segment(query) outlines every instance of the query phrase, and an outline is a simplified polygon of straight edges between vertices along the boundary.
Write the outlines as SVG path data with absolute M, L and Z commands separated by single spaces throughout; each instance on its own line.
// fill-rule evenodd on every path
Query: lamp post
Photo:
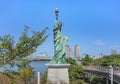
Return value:
M 38 72 L 37 83 L 38 84 L 40 84 L 40 72 Z
M 113 84 L 113 68 L 110 64 L 110 70 L 109 68 L 110 73 L 109 71 L 111 79 L 111 84 Z

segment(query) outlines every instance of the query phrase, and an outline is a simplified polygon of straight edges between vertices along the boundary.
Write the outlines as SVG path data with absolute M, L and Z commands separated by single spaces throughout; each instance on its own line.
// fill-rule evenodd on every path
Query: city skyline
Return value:
M 86 0 L 87 1 L 80 0 L 82 1 L 76 0 L 77 1 L 70 0 L 72 1 L 65 0 L 67 1 L 62 0 L 58 1 L 52 0 L 54 1 L 49 1 L 45 0 L 43 1 L 35 0 L 37 1 L 31 0 L 32 1 L 25 0 L 27 1 L 21 0 L 17 0 L 19 1 L 13 0 L 3 0 L 5 1 L 0 1 L 0 29 L 0 36 L 7 34 L 14 36 L 16 43 L 24 29 L 24 25 L 26 25 L 30 27 L 30 31 L 34 30 L 36 31 L 40 31 L 44 28 L 47 27 L 49 28 L 47 32 L 48 35 L 49 33 L 49 38 L 38 48 L 36 53 L 34 54 L 38 54 L 43 52 L 47 52 L 49 56 L 53 56 L 54 52 L 53 45 L 53 28 L 55 21 L 55 15 L 54 11 L 57 6 L 59 9 L 59 21 L 63 23 L 62 31 L 65 35 L 69 37 L 69 40 L 67 44 L 71 46 L 71 49 L 74 49 L 75 44 L 76 44 L 80 45 L 81 55 L 86 54 L 84 53 L 89 54 L 93 56 L 99 56 L 102 52 L 104 56 L 105 55 L 111 54 L 111 48 L 115 47 L 120 50 L 120 42 L 119 38 L 120 34 L 119 35 L 120 27 L 120 1 L 114 1 L 110 0 L 100 1 L 90 0 L 92 1 Z
M 78 59 L 81 58 L 80 53 L 80 47 L 77 43 L 74 47 L 74 50 L 73 48 L 72 50 L 70 45 L 66 45 L 66 53 L 65 57 L 68 58 Z

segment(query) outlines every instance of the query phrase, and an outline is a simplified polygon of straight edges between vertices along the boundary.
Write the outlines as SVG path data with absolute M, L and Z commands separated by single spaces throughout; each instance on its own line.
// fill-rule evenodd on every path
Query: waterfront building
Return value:
M 74 57 L 76 60 L 80 59 L 80 46 L 76 44 L 74 50 Z

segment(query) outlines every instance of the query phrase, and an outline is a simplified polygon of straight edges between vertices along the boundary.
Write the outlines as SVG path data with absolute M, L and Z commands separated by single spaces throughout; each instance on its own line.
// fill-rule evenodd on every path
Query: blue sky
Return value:
M 85 53 L 87 53 L 91 55 L 95 55 L 97 56 L 101 53 L 106 54 L 104 55 L 110 54 L 110 51 L 112 47 L 120 48 L 120 32 L 119 34 L 120 28 L 120 1 L 118 0 L 0 0 L 0 35 L 2 36 L 6 34 L 11 34 L 15 38 L 17 43 L 17 41 L 18 37 L 22 35 L 21 34 L 24 28 L 24 24 L 30 27 L 30 31 L 34 30 L 37 31 L 41 31 L 44 27 L 49 27 L 49 29 L 46 33 L 50 34 L 48 39 L 39 47 L 36 53 L 37 54 L 41 53 L 42 52 L 47 52 L 49 56 L 53 56 L 53 32 L 52 32 L 55 20 L 55 17 L 54 10 L 57 6 L 59 9 L 59 21 L 63 23 L 62 31 L 65 35 L 69 37 L 69 41 L 66 43 L 71 46 L 72 50 L 74 50 L 75 43 L 76 44 L 80 45 L 80 51 L 81 55 Z

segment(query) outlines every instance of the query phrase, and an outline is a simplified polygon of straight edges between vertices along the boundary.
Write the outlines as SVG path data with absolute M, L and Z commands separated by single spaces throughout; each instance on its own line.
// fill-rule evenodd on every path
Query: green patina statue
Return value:
M 53 64 L 66 64 L 65 58 L 64 58 L 66 50 L 66 49 L 65 45 L 68 40 L 68 39 L 69 38 L 64 35 L 63 34 L 61 31 L 62 24 L 58 22 L 58 10 L 57 7 L 55 11 L 56 15 L 56 19 L 53 32 L 54 36 L 54 56 L 51 60 L 50 63 Z

